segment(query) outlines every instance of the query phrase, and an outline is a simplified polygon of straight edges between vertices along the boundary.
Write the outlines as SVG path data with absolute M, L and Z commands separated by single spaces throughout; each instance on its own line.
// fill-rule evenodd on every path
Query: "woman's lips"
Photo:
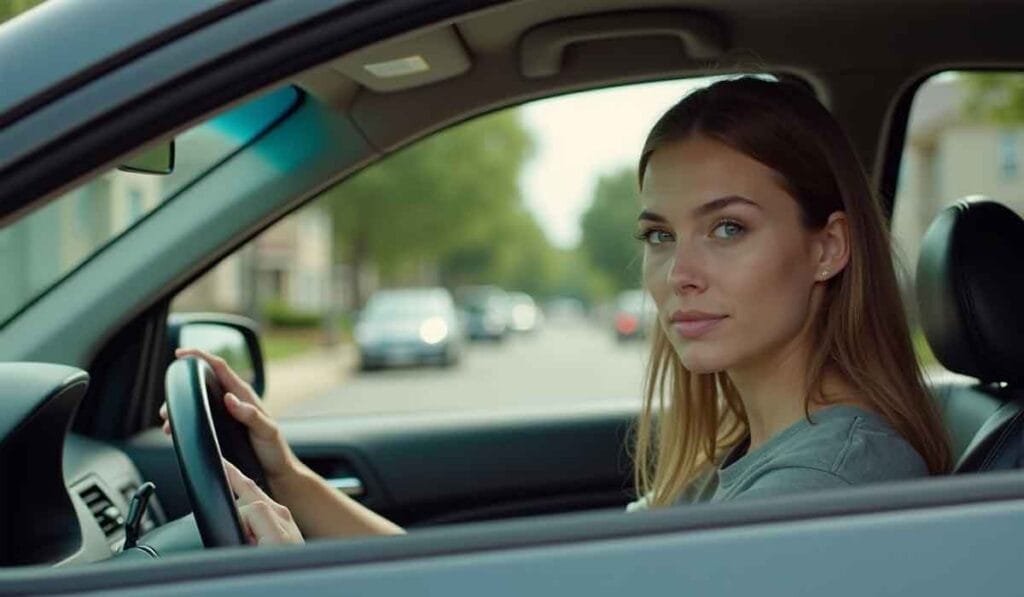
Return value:
M 696 339 L 706 334 L 716 327 L 716 326 L 727 317 L 725 316 L 710 317 L 697 319 L 677 320 L 671 322 L 671 326 L 681 337 L 689 339 Z

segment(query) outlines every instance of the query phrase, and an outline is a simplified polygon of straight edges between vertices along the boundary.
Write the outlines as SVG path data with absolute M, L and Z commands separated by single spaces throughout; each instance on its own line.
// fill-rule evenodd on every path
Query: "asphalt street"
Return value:
M 284 417 L 316 417 L 409 412 L 468 411 L 501 408 L 531 408 L 567 404 L 640 401 L 647 352 L 645 342 L 618 343 L 611 329 L 584 321 L 550 322 L 536 333 L 512 335 L 504 342 L 467 342 L 461 363 L 453 368 L 415 367 L 367 372 L 354 372 L 341 383 L 302 401 L 278 415 Z

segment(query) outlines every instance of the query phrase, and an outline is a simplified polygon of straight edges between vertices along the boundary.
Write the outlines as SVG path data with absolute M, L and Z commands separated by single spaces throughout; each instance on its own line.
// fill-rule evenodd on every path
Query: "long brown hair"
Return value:
M 947 472 L 951 466 L 950 446 L 937 409 L 927 393 L 913 349 L 897 283 L 886 222 L 851 145 L 836 121 L 809 91 L 792 84 L 746 77 L 721 81 L 688 95 L 664 114 L 650 131 L 638 164 L 640 185 L 651 155 L 661 147 L 698 135 L 719 141 L 773 169 L 781 177 L 784 187 L 800 206 L 804 227 L 819 231 L 833 212 L 844 211 L 848 221 L 851 253 L 847 266 L 827 282 L 824 299 L 811 325 L 813 348 L 806 375 L 805 414 L 812 401 L 822 401 L 822 381 L 826 369 L 834 370 L 862 392 L 862 398 L 879 413 L 920 453 L 932 474 Z M 639 495 L 648 495 L 651 506 L 664 506 L 676 501 L 687 485 L 748 434 L 748 422 L 738 393 L 725 373 L 693 374 L 682 365 L 660 326 L 655 327 L 644 392 L 644 405 L 635 432 L 635 481 Z

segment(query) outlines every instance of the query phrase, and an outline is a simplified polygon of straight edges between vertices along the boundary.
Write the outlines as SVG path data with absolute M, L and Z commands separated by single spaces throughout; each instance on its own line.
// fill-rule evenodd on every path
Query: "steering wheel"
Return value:
M 222 462 L 222 456 L 234 464 L 269 494 L 265 476 L 250 442 L 247 429 L 227 412 L 223 399 L 224 390 L 211 367 L 204 361 L 192 357 L 173 361 L 166 373 L 166 402 L 178 462 L 187 493 L 204 546 L 217 547 L 243 545 L 247 543 L 233 494 L 228 483 Z

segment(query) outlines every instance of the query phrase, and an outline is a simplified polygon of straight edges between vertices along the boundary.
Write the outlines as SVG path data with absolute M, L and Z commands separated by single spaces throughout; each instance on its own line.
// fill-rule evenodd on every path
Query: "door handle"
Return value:
M 346 494 L 351 497 L 357 497 L 363 495 L 365 491 L 364 485 L 358 477 L 352 476 L 345 476 L 326 479 L 327 484 L 333 488 Z

